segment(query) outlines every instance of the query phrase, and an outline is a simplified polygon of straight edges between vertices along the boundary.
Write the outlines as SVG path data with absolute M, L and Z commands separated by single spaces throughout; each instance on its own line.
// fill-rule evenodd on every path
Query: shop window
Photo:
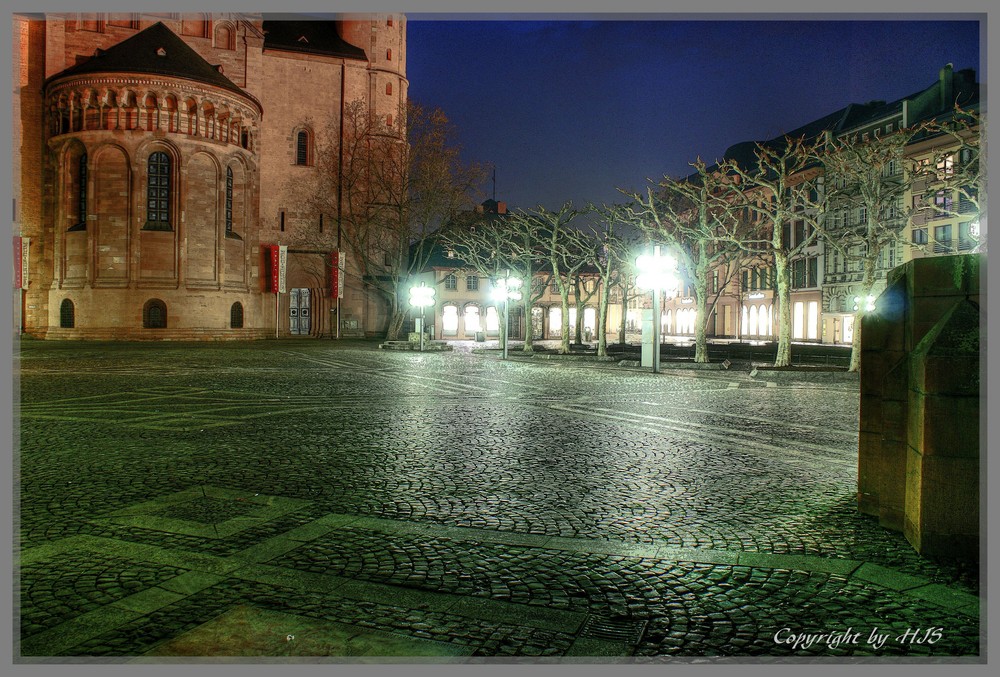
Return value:
M 475 306 L 467 306 L 465 309 L 464 319 L 465 327 L 465 331 L 466 335 L 481 331 L 482 331 L 480 320 L 480 309 Z
M 458 328 L 458 307 L 451 305 L 445 305 L 442 310 L 442 330 L 445 335 L 453 336 L 457 334 Z

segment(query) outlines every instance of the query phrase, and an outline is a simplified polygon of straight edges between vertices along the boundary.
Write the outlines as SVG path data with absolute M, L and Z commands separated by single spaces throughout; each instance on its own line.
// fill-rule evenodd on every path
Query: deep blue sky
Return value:
M 576 204 L 621 201 L 617 187 L 642 187 L 648 178 L 689 173 L 687 164 L 699 156 L 713 161 L 735 142 L 772 138 L 853 102 L 899 99 L 933 84 L 942 65 L 953 63 L 955 69 L 976 68 L 981 83 L 986 79 L 980 68 L 979 24 L 974 21 L 757 21 L 737 20 L 688 21 L 670 20 L 618 21 L 426 20 L 411 14 L 407 23 L 409 97 L 426 106 L 441 107 L 457 127 L 465 158 L 497 166 L 497 199 L 525 209 L 540 203 L 552 209 L 570 199 Z

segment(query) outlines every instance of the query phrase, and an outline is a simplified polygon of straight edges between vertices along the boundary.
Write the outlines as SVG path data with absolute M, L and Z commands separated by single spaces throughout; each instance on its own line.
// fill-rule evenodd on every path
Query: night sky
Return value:
M 711 162 L 737 141 L 770 139 L 852 103 L 899 99 L 932 85 L 943 65 L 976 69 L 981 83 L 979 25 L 976 21 L 836 21 L 660 20 L 582 21 L 570 16 L 560 21 L 491 20 L 459 21 L 409 14 L 407 74 L 410 98 L 430 107 L 442 107 L 457 128 L 465 159 L 497 166 L 497 199 L 525 209 L 540 203 L 552 209 L 569 200 L 576 204 L 623 201 L 617 187 L 643 187 L 647 178 L 689 174 L 688 163 L 700 156 Z M 486 184 L 484 197 L 491 197 L 492 184 Z

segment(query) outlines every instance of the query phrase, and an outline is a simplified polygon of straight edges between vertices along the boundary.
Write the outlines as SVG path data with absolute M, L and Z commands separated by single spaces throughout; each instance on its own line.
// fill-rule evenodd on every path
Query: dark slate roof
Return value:
M 264 49 L 276 49 L 306 53 L 327 55 L 353 59 L 368 60 L 364 50 L 348 43 L 341 38 L 337 31 L 337 21 L 288 21 L 264 20 L 263 25 L 265 36 Z
M 113 72 L 141 73 L 177 77 L 209 84 L 247 96 L 245 92 L 210 64 L 161 22 L 157 23 L 106 50 L 98 50 L 94 56 L 51 77 L 48 81 L 68 76 Z M 157 54 L 161 47 L 165 52 L 164 57 Z

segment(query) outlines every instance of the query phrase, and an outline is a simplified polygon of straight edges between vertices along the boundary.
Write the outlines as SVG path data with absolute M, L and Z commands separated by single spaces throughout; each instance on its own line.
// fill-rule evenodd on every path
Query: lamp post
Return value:
M 497 279 L 493 288 L 492 294 L 495 301 L 503 303 L 503 313 L 504 311 L 503 326 L 502 357 L 505 361 L 508 357 L 509 321 L 509 302 L 512 300 L 520 300 L 522 296 L 519 290 L 523 282 L 518 277 L 509 277 L 509 269 L 506 273 L 508 276 Z
M 676 288 L 677 281 L 676 272 L 676 260 L 670 255 L 661 254 L 658 244 L 654 249 L 652 254 L 644 254 L 637 257 L 635 265 L 639 273 L 636 279 L 637 287 L 651 290 L 653 302 L 653 342 L 652 373 L 658 373 L 660 369 L 660 295 L 662 291 Z
M 434 304 L 434 297 L 437 291 L 432 287 L 427 287 L 425 282 L 421 282 L 419 286 L 410 287 L 410 297 L 409 301 L 411 305 L 420 307 L 421 312 L 419 332 L 420 338 L 419 349 L 422 353 L 424 349 L 424 308 Z

